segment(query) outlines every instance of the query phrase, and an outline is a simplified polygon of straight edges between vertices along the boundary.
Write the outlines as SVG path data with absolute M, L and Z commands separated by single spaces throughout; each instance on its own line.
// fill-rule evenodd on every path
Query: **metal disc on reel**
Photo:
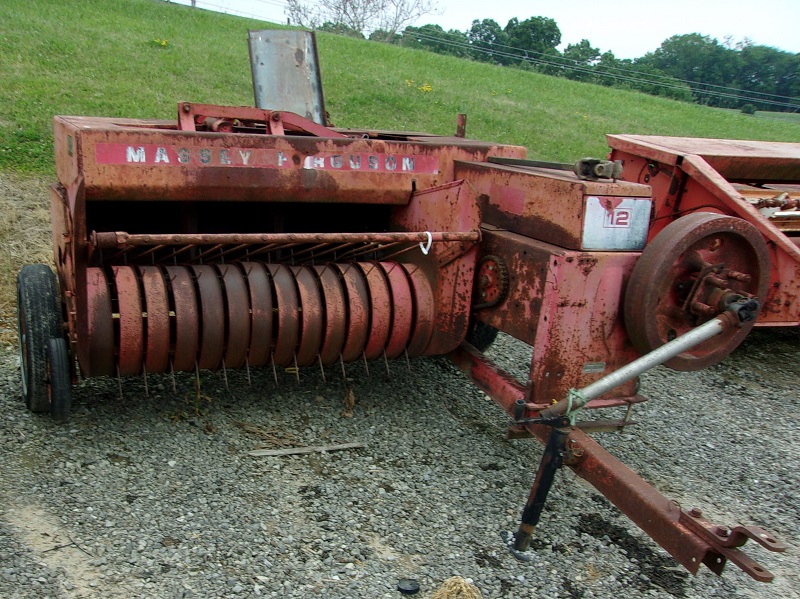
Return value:
M 647 353 L 723 312 L 728 302 L 737 297 L 754 297 L 762 306 L 766 297 L 770 276 L 768 248 L 759 231 L 743 219 L 713 213 L 694 213 L 678 219 L 665 227 L 645 249 L 635 265 L 625 292 L 624 313 L 626 329 L 635 347 L 642 353 Z M 738 328 L 732 328 L 665 363 L 675 370 L 698 370 L 721 361 L 739 345 L 755 323 L 749 321 Z
M 87 271 L 87 284 L 86 291 L 88 335 L 88 364 L 82 364 L 88 376 L 101 376 L 112 375 L 116 373 L 116 367 L 114 353 L 115 346 L 111 299 L 111 295 L 104 271 L 100 268 L 90 267 Z
M 250 327 L 251 323 L 249 293 L 241 270 L 235 265 L 222 265 L 216 266 L 222 278 L 226 302 L 225 324 L 227 329 L 225 343 L 224 363 L 226 368 L 240 368 L 244 366 L 250 341 Z
M 200 349 L 197 361 L 199 369 L 215 369 L 219 367 L 223 356 L 225 328 L 225 309 L 222 292 L 216 269 L 212 266 L 202 265 L 190 266 L 193 273 L 197 288 L 201 318 L 200 325 Z
M 145 366 L 146 372 L 164 372 L 169 368 L 170 331 L 169 308 L 166 285 L 160 268 L 156 266 L 143 266 L 139 268 L 144 296 L 145 310 L 147 315 L 146 322 Z
M 169 280 L 175 315 L 175 335 L 173 353 L 173 370 L 178 371 L 189 371 L 194 369 L 197 361 L 199 341 L 198 310 L 194 283 L 187 267 L 165 267 Z
M 119 316 L 118 365 L 120 375 L 138 375 L 141 371 L 144 352 L 144 326 L 142 314 L 142 301 L 137 274 L 134 268 L 129 266 L 114 266 L 113 269 Z
M 320 353 L 320 358 L 323 365 L 329 365 L 334 364 L 342 353 L 347 332 L 347 314 L 344 290 L 335 269 L 330 266 L 316 266 L 316 270 L 322 290 L 324 305 L 325 317 L 324 321 L 325 327 Z
M 415 357 L 423 354 L 429 343 L 433 334 L 435 319 L 435 298 L 429 280 L 417 266 L 413 265 L 403 264 L 404 269 L 408 275 L 411 285 L 415 305 L 413 333 L 407 349 L 409 357 Z
M 296 287 L 293 276 L 288 267 L 281 265 L 269 265 L 268 267 L 274 285 L 277 315 L 277 328 L 274 352 L 274 361 L 281 366 L 287 366 L 294 365 L 294 359 L 299 337 L 299 305 Z
M 348 330 L 344 347 L 342 353 L 342 357 L 345 362 L 351 362 L 360 358 L 364 350 L 369 332 L 369 298 L 366 282 L 360 269 L 353 264 L 334 264 L 341 274 L 346 292 L 346 304 L 348 312 Z
M 320 351 L 322 342 L 324 313 L 322 300 L 316 274 L 308 267 L 292 267 L 292 272 L 295 277 L 300 299 L 301 313 L 301 325 L 300 340 L 297 355 L 297 366 L 307 366 L 316 362 Z
M 376 359 L 382 355 L 389 337 L 392 313 L 391 307 L 392 303 L 389 286 L 384 274 L 378 263 L 365 263 L 361 262 L 357 264 L 366 278 L 370 299 L 370 329 L 364 352 L 367 360 Z
M 259 263 L 247 263 L 243 265 L 250 295 L 251 317 L 250 344 L 248 355 L 248 363 L 252 366 L 263 366 L 269 362 L 272 347 L 273 313 L 272 291 L 270 277 L 265 267 Z
M 391 328 L 386 347 L 386 355 L 388 359 L 396 358 L 402 355 L 410 340 L 413 322 L 413 314 L 414 310 L 412 294 L 410 284 L 405 271 L 398 263 L 381 262 L 380 266 L 383 270 L 389 284 L 392 301 L 392 311 Z

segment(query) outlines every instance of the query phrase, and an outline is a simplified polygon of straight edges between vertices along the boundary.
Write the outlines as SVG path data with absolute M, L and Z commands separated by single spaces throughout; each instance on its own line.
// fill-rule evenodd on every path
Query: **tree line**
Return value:
M 602 52 L 587 39 L 569 45 L 561 52 L 557 48 L 561 43 L 561 33 L 556 22 L 551 18 L 536 16 L 521 21 L 513 17 L 504 28 L 492 19 L 474 20 L 468 31 L 446 30 L 434 24 L 406 28 L 401 32 L 381 28 L 373 29 L 368 39 L 511 67 L 520 68 L 592 83 L 641 91 L 649 94 L 724 108 L 737 108 L 750 114 L 758 110 L 800 112 L 800 55 L 753 43 L 747 39 L 735 44 L 729 38 L 722 43 L 712 37 L 696 33 L 671 36 L 656 49 L 637 59 L 617 59 L 611 51 Z M 341 22 L 328 21 L 316 26 L 320 30 L 365 38 L 361 30 Z

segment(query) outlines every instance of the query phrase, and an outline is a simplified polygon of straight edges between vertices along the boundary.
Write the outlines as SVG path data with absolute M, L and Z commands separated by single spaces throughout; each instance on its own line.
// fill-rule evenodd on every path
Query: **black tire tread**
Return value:
M 63 337 L 57 337 L 49 340 L 47 348 L 47 363 L 50 416 L 57 422 L 63 423 L 69 420 L 72 404 L 72 394 L 70 356 L 66 341 Z
M 25 265 L 20 271 L 17 278 L 18 292 L 18 319 L 20 323 L 20 355 L 26 351 L 27 358 L 21 365 L 21 376 L 25 378 L 23 386 L 23 394 L 27 407 L 34 412 L 49 412 L 46 359 L 48 343 L 50 339 L 62 336 L 60 306 L 60 298 L 56 276 L 48 266 L 43 264 Z M 26 339 L 24 346 L 21 336 L 23 318 L 25 323 Z

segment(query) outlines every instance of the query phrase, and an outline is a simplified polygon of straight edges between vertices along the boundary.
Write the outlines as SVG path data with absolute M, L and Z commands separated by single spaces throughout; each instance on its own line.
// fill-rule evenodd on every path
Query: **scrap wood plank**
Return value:
M 365 447 L 364 443 L 344 443 L 346 444 L 316 446 L 302 447 L 275 449 L 260 449 L 249 451 L 249 455 L 258 457 L 265 456 L 279 456 L 303 454 L 344 450 Z

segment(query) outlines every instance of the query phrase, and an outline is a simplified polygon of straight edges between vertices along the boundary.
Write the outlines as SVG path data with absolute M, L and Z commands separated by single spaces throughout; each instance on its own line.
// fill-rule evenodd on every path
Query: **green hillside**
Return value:
M 28 172 L 53 172 L 51 124 L 53 114 L 173 118 L 178 100 L 252 105 L 246 30 L 278 27 L 268 23 L 219 14 L 154 0 L 29 0 L 14 2 L 0 1 L 0 169 Z M 800 140 L 800 123 L 756 118 L 522 71 L 322 33 L 318 39 L 327 106 L 336 125 L 453 133 L 458 112 L 468 113 L 468 136 L 528 146 L 530 157 L 569 161 L 585 155 L 603 155 L 606 150 L 604 133 L 633 133 L 786 140 Z

